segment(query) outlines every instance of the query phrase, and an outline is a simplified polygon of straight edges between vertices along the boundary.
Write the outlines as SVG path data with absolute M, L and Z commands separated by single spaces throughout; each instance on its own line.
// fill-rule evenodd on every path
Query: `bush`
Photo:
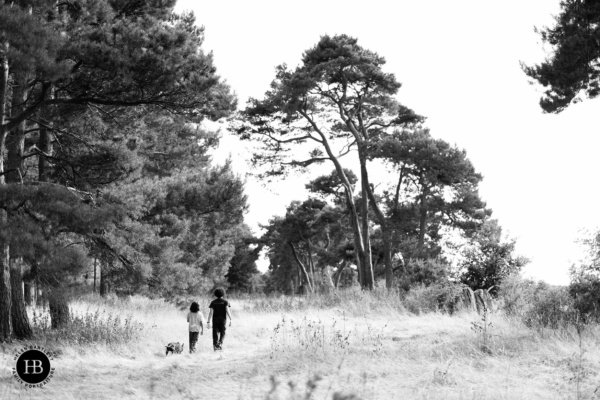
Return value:
M 428 286 L 422 285 L 411 288 L 409 292 L 404 296 L 403 303 L 407 310 L 417 315 L 424 312 L 447 312 L 451 313 L 456 311 L 457 300 L 461 296 L 464 285 L 446 282 L 448 283 L 439 283 Z
M 522 317 L 532 303 L 536 284 L 533 280 L 523 280 L 520 275 L 509 275 L 500 284 L 498 292 L 498 299 L 500 304 L 500 308 L 509 316 L 517 316 Z
M 532 299 L 529 309 L 523 315 L 523 320 L 528 327 L 539 328 L 544 328 L 548 327 L 553 329 L 564 328 L 570 325 L 578 323 L 577 311 L 573 308 L 573 300 L 569 295 L 567 288 L 558 286 L 553 286 L 540 282 L 533 288 Z
M 597 322 L 600 321 L 600 278 L 593 275 L 583 275 L 575 278 L 569 286 L 568 291 L 573 300 L 573 307 L 582 317 L 583 321 L 593 321 Z
M 428 286 L 436 284 L 440 284 L 447 281 L 447 268 L 445 263 L 437 259 L 409 259 L 406 263 L 404 272 L 398 283 L 399 288 L 408 292 L 413 286 Z
M 534 282 L 530 280 L 524 280 L 517 276 L 505 279 L 500 288 L 499 297 L 503 304 L 502 307 L 507 315 L 520 317 L 527 326 L 535 329 L 544 328 L 560 329 L 573 326 L 579 330 L 583 324 L 600 321 L 600 279 L 593 277 L 578 278 L 567 287 L 561 286 L 552 286 L 542 282 Z

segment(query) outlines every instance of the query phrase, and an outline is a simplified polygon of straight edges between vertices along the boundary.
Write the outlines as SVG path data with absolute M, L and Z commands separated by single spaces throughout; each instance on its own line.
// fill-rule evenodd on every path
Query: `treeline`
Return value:
M 240 137 L 255 143 L 254 165 L 266 181 L 287 178 L 291 172 L 309 172 L 314 165 L 329 164 L 334 168 L 330 174 L 316 178 L 309 183 L 310 198 L 290 204 L 285 216 L 270 220 L 263 240 L 269 250 L 270 267 L 266 282 L 266 290 L 288 293 L 314 292 L 321 287 L 337 288 L 358 282 L 363 289 L 372 289 L 378 279 L 385 280 L 386 288 L 407 290 L 416 285 L 461 281 L 475 289 L 492 289 L 505 277 L 520 270 L 528 261 L 514 254 L 514 240 L 503 239 L 501 228 L 479 195 L 478 186 L 482 179 L 462 149 L 431 136 L 424 124 L 425 118 L 395 99 L 401 85 L 392 74 L 384 71 L 385 58 L 360 46 L 355 38 L 340 35 L 324 37 L 303 55 L 301 65 L 294 69 L 280 65 L 270 88 L 262 100 L 252 99 L 234 125 Z M 442 248 L 456 247 L 455 257 L 450 257 Z
M 127 293 L 140 292 L 160 296 L 203 291 L 224 283 L 233 258 L 252 267 L 251 232 L 242 220 L 247 204 L 242 180 L 232 172 L 230 164 L 212 166 L 208 151 L 218 145 L 219 135 L 201 128 L 202 120 L 226 117 L 236 108 L 236 98 L 217 74 L 211 54 L 202 51 L 203 29 L 198 27 L 192 13 L 174 13 L 175 0 L 111 0 L 45 1 L 11 0 L 0 3 L 0 325 L 0 341 L 32 336 L 24 304 L 37 299 L 48 303 L 54 328 L 67 323 L 69 286 L 80 284 L 84 274 L 98 273 L 100 290 Z
M 390 252 L 386 253 L 383 230 L 373 212 L 368 212 L 374 281 L 384 281 L 386 277 L 386 256 L 390 257 L 393 277 L 390 287 L 406 291 L 415 286 L 460 282 L 474 289 L 490 289 L 494 294 L 503 278 L 518 273 L 529 261 L 515 254 L 515 240 L 506 238 L 498 222 L 491 218 L 491 211 L 480 198 L 477 189 L 481 176 L 476 173 L 465 152 L 441 140 L 432 138 L 426 130 L 389 136 L 382 146 L 394 149 L 392 161 L 387 158 L 390 184 L 377 192 L 376 198 L 381 202 L 389 237 Z M 305 293 L 348 287 L 364 282 L 361 270 L 356 269 L 356 250 L 344 188 L 335 171 L 308 182 L 306 186 L 310 194 L 305 201 L 293 201 L 288 207 L 285 215 L 270 220 L 261 239 L 268 250 L 269 270 L 264 278 L 266 292 Z M 351 170 L 344 169 L 353 189 L 359 180 Z M 355 202 L 360 203 L 360 196 L 355 196 Z M 376 155 L 386 154 L 377 149 Z

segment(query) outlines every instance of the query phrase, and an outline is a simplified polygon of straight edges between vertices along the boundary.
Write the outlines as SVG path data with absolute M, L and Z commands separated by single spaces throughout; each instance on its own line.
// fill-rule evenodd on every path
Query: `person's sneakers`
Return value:
M 215 345 L 214 344 L 214 349 L 215 351 L 220 350 L 222 350 L 221 344 L 219 343 Z

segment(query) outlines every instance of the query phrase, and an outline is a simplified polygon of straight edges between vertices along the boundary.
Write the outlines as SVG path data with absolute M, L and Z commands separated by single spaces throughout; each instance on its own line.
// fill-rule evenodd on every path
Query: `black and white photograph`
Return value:
M 600 190 L 597 186 L 600 155 L 600 2 L 592 0 L 337 1 L 71 0 L 0 0 L 0 399 L 61 399 L 374 400 L 380 399 L 461 400 L 600 399 Z

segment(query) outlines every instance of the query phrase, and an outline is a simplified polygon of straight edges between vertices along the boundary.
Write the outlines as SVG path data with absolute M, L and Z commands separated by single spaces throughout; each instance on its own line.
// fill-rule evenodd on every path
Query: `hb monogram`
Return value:
M 42 366 L 42 360 L 23 360 L 25 365 L 25 369 L 24 374 L 28 374 L 32 373 L 35 374 L 39 374 L 43 373 L 44 370 Z M 30 368 L 34 371 L 33 372 L 29 372 Z M 32 362 L 32 365 L 28 365 L 30 361 Z

